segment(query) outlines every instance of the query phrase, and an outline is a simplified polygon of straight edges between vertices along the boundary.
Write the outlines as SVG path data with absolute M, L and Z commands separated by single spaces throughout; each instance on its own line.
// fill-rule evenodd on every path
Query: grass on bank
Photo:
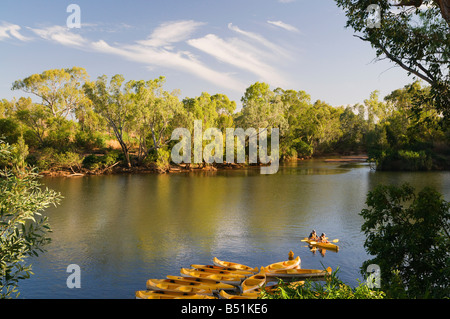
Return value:
M 337 275 L 338 269 L 326 276 L 324 280 L 320 281 L 310 280 L 311 279 L 305 280 L 303 284 L 294 284 L 280 280 L 277 289 L 263 289 L 260 296 L 261 299 L 384 299 L 387 295 L 379 289 L 372 289 L 365 283 L 360 282 L 358 286 L 354 288 L 351 287 L 340 280 Z

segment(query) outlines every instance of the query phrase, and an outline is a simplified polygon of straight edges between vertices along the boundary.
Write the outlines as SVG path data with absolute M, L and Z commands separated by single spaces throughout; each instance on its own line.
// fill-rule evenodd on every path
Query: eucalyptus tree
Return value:
M 234 114 L 236 110 L 236 102 L 231 100 L 224 94 L 219 93 L 211 96 L 211 100 L 214 105 L 217 114 L 217 118 L 215 119 L 216 127 L 223 131 L 227 128 L 231 128 L 234 127 Z
M 274 89 L 275 95 L 278 95 L 284 105 L 284 116 L 288 124 L 288 128 L 285 134 L 282 135 L 280 142 L 281 152 L 284 158 L 299 157 L 307 157 L 312 155 L 312 146 L 307 141 L 307 137 L 305 136 L 303 128 L 305 124 L 305 114 L 312 105 L 310 95 L 301 90 L 297 91 L 291 89 L 285 90 L 281 88 Z
M 33 74 L 21 80 L 13 82 L 12 90 L 21 90 L 27 93 L 31 94 L 40 98 L 40 102 L 50 113 L 54 117 L 66 117 L 70 115 L 82 104 L 88 102 L 83 89 L 83 85 L 88 79 L 88 74 L 84 68 L 76 67 L 68 69 L 55 69 L 47 70 L 39 74 Z
M 347 18 L 346 27 L 350 27 L 357 33 L 355 36 L 369 43 L 375 50 L 377 59 L 388 59 L 397 66 L 405 70 L 407 74 L 424 81 L 431 86 L 430 94 L 427 98 L 433 101 L 434 107 L 447 118 L 450 116 L 450 77 L 449 73 L 450 61 L 450 0 L 404 0 L 400 1 L 380 0 L 376 1 L 370 0 L 336 0 L 337 5 L 344 9 Z
M 94 82 L 85 82 L 84 89 L 87 96 L 92 102 L 94 110 L 102 116 L 113 130 L 115 136 L 121 147 L 127 166 L 131 168 L 132 164 L 130 158 L 130 141 L 126 136 L 126 132 L 131 130 L 136 120 L 136 105 L 132 90 L 132 86 L 133 82 L 130 81 L 125 83 L 125 78 L 118 74 L 111 77 L 108 87 L 106 75 L 101 76 Z
M 247 88 L 241 100 L 242 104 L 242 109 L 241 114 L 238 120 L 239 124 L 245 129 L 250 127 L 264 130 L 271 127 L 276 127 L 280 129 L 280 134 L 281 136 L 286 133 L 289 124 L 285 116 L 285 112 L 287 107 L 282 101 L 281 96 L 272 91 L 267 83 L 261 82 L 256 82 Z
M 329 150 L 332 145 L 342 137 L 342 133 L 340 119 L 340 115 L 342 114 L 343 110 L 339 108 L 335 108 L 323 101 L 317 100 L 310 109 L 309 107 L 306 117 L 305 123 L 308 128 L 309 139 L 315 150 Z
M 0 118 L 11 117 L 13 113 L 14 105 L 16 101 L 14 99 L 10 101 L 4 98 L 1 100 L 0 101 Z
M 371 92 L 369 98 L 364 100 L 364 105 L 367 116 L 367 123 L 369 131 L 374 129 L 376 123 L 380 122 L 384 119 L 389 115 L 388 105 L 385 101 L 380 101 L 379 96 L 380 91 L 376 90 Z
M 27 140 L 28 143 L 34 146 L 43 145 L 48 126 L 47 121 L 50 115 L 43 105 L 34 103 L 31 98 L 20 97 L 18 100 L 14 99 L 8 103 L 8 111 L 7 118 L 21 123 L 18 133 L 23 134 L 29 131 L 33 133 L 26 135 L 32 138 Z
M 161 76 L 157 79 L 145 81 L 132 81 L 130 84 L 134 91 L 133 95 L 136 105 L 136 133 L 139 139 L 138 161 L 143 161 L 149 154 L 153 150 L 157 151 L 170 143 L 170 133 L 173 128 L 175 123 L 182 124 L 178 122 L 184 117 L 182 104 L 179 100 L 176 92 L 169 92 L 163 89 L 165 78 Z M 147 143 L 150 136 L 151 143 Z

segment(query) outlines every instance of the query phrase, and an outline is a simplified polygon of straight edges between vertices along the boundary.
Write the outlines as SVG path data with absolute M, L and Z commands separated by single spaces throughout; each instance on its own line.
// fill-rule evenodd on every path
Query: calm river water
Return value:
M 366 193 L 378 184 L 399 184 L 407 182 L 419 189 L 426 185 L 433 186 L 450 201 L 450 172 L 374 172 L 365 164 L 352 164 L 328 163 L 318 160 L 283 164 L 276 175 L 261 175 L 259 169 L 216 171 L 161 175 L 154 174 L 101 176 L 69 178 L 44 178 L 44 183 L 50 188 L 62 193 L 64 197 L 61 205 L 46 211 L 53 229 L 52 242 L 47 248 L 47 252 L 32 260 L 34 275 L 20 284 L 21 298 L 134 298 L 135 290 L 144 290 L 147 279 L 179 274 L 180 267 L 188 267 L 192 264 L 211 264 L 213 257 L 259 267 L 287 259 L 290 249 L 301 258 L 303 268 L 339 267 L 338 277 L 346 283 L 355 287 L 362 278 L 359 266 L 369 258 L 363 247 L 365 237 L 360 231 L 363 220 L 358 214 L 365 206 Z M 339 238 L 340 252 L 312 253 L 301 240 L 313 229 L 320 233 L 325 232 L 330 239 Z M 79 265 L 81 272 L 81 288 L 68 289 L 66 282 L 69 275 L 66 268 L 71 264 Z

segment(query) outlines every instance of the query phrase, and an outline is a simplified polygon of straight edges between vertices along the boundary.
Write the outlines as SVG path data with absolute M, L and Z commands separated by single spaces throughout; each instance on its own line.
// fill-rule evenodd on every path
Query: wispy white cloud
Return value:
M 168 22 L 162 24 L 154 30 L 148 39 L 140 41 L 137 43 L 147 46 L 151 46 L 155 47 L 164 46 L 169 44 L 178 42 L 183 41 L 189 38 L 194 31 L 199 27 L 205 24 L 205 23 L 192 20 L 184 20 L 180 21 Z
M 88 41 L 80 35 L 72 32 L 68 27 L 59 26 L 55 25 L 57 26 L 52 26 L 39 29 L 35 28 L 28 28 L 41 38 L 55 42 L 56 42 L 65 46 L 78 47 L 82 47 L 86 45 Z
M 283 77 L 279 76 L 277 70 L 270 65 L 262 60 L 259 55 L 254 54 L 255 49 L 250 46 L 244 41 L 234 38 L 225 40 L 213 34 L 209 34 L 204 37 L 196 39 L 192 39 L 187 41 L 190 45 L 214 57 L 218 60 L 229 64 L 230 65 L 257 75 L 262 80 L 280 84 L 284 82 Z
M 132 61 L 143 63 L 150 67 L 155 66 L 167 67 L 189 73 L 213 83 L 219 86 L 239 92 L 245 87 L 243 83 L 236 79 L 225 73 L 219 72 L 207 66 L 198 60 L 188 51 L 183 51 L 173 52 L 164 48 L 156 48 L 143 45 L 139 43 L 134 45 L 118 46 L 113 47 L 104 41 L 100 40 L 92 43 L 92 48 L 97 51 L 120 56 Z
M 292 32 L 299 32 L 301 31 L 297 28 L 293 26 L 288 24 L 281 21 L 271 21 L 269 20 L 266 22 L 275 26 L 279 27 Z
M 259 34 L 253 32 L 247 31 L 245 31 L 236 26 L 232 25 L 232 23 L 229 23 L 228 26 L 229 29 L 254 41 L 257 43 L 261 44 L 267 48 L 271 50 L 272 54 L 274 53 L 278 55 L 282 55 L 284 57 L 289 57 L 289 54 L 283 49 L 278 45 L 268 40 Z M 259 52 L 263 55 L 264 53 Z
M 283 3 L 291 3 L 297 1 L 295 0 L 278 0 L 278 2 Z
M 147 38 L 129 43 L 110 43 L 102 39 L 91 40 L 86 35 L 86 29 L 80 30 L 56 25 L 47 27 L 27 28 L 39 38 L 65 46 L 89 52 L 98 52 L 117 56 L 143 65 L 150 69 L 159 67 L 173 69 L 203 79 L 220 87 L 237 92 L 242 92 L 249 83 L 241 79 L 256 76 L 258 81 L 265 81 L 273 85 L 284 86 L 286 77 L 278 70 L 278 63 L 291 55 L 281 47 L 268 40 L 260 34 L 243 30 L 229 23 L 228 29 L 234 32 L 235 36 L 227 38 L 222 38 L 215 34 L 210 34 L 196 38 L 192 38 L 193 34 L 201 28 L 205 23 L 192 20 L 183 20 L 163 23 L 153 30 Z M 0 25 L 0 40 L 4 37 L 14 36 L 19 39 L 25 39 L 19 32 L 20 26 Z M 206 62 L 209 55 L 227 66 L 228 71 L 222 71 L 221 65 L 214 65 Z M 98 28 L 97 24 L 85 24 L 88 33 Z
M 164 23 L 154 30 L 148 39 L 137 41 L 132 44 L 118 44 L 110 45 L 105 40 L 91 41 L 79 34 L 66 27 L 60 26 L 52 26 L 44 28 L 30 28 L 30 30 L 43 39 L 55 42 L 65 46 L 73 47 L 87 51 L 93 51 L 116 55 L 131 61 L 142 63 L 148 67 L 152 67 L 156 66 L 176 69 L 199 77 L 214 83 L 219 86 L 236 91 L 242 91 L 245 86 L 238 80 L 225 73 L 216 71 L 202 63 L 190 52 L 181 50 L 176 51 L 174 46 L 170 46 L 169 44 L 185 40 L 193 31 L 204 23 L 192 21 L 180 21 L 174 22 Z
M 24 36 L 19 32 L 21 29 L 20 25 L 12 24 L 7 22 L 3 22 L 0 26 L 0 41 L 4 40 L 5 39 L 15 38 L 21 41 L 27 41 L 31 40 L 31 38 Z

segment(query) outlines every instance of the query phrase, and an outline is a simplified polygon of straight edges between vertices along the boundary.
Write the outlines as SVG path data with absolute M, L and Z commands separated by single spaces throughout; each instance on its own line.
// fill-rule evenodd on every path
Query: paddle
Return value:
M 329 242 L 335 243 L 339 242 L 339 239 L 335 239 Z M 309 240 L 306 238 L 301 240 L 302 242 L 306 242 Z M 314 241 L 313 241 L 309 243 L 313 245 L 316 244 L 318 243 Z

